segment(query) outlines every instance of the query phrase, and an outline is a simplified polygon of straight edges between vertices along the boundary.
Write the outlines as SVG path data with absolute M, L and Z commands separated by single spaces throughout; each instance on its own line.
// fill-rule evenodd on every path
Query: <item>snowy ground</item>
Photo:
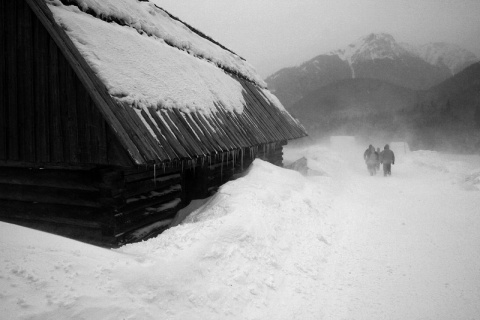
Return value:
M 154 239 L 115 250 L 108 250 L 4 223 L 0 223 L 0 319 L 7 319 L 343 319 L 480 319 L 480 157 L 444 155 L 426 151 L 407 153 L 395 150 L 398 159 L 392 169 L 393 177 L 369 176 L 361 157 L 366 146 L 357 147 L 347 139 L 339 139 L 330 147 L 315 146 L 286 149 L 287 162 L 306 156 L 311 171 L 326 174 L 306 176 L 256 160 L 248 175 L 227 184 L 212 198 L 180 224 Z

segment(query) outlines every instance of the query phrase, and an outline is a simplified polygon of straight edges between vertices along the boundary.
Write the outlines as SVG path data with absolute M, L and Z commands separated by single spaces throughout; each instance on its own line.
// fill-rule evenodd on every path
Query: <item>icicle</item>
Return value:
M 244 148 L 242 148 L 240 149 L 241 155 L 241 169 L 243 172 L 244 168 L 243 166 L 244 160 Z
M 221 158 L 221 181 L 223 181 L 223 165 L 224 157 L 224 153 L 222 153 Z
M 156 165 L 154 162 L 154 177 L 153 175 L 154 183 L 155 188 L 156 186 Z

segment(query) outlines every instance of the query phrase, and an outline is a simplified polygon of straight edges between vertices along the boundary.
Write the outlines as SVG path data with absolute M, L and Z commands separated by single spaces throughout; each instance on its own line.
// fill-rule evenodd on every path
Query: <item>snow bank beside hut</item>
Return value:
M 117 250 L 106 250 L 56 236 L 0 222 L 0 309 L 5 319 L 218 319 L 226 320 L 245 319 L 379 319 L 475 319 L 480 312 L 480 291 L 479 214 L 480 198 L 476 189 L 466 190 L 451 179 L 459 173 L 470 174 L 471 179 L 478 179 L 480 160 L 479 156 L 455 156 L 426 152 L 412 152 L 403 163 L 395 164 L 392 177 L 370 176 L 362 162 L 363 146 L 337 151 L 328 147 L 316 146 L 287 151 L 288 159 L 302 156 L 331 175 L 305 177 L 294 171 L 280 168 L 257 159 L 247 175 L 223 186 L 216 195 L 190 214 L 183 223 L 148 241 L 129 245 Z M 339 138 L 338 143 L 352 146 L 347 138 Z

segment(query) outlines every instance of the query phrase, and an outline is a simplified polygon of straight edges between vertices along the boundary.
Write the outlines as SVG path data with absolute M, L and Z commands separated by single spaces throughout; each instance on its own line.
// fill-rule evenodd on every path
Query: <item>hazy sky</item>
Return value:
M 471 51 L 480 57 L 480 0 L 151 0 L 174 15 L 206 34 L 246 59 L 264 78 L 282 68 L 296 65 L 323 53 L 344 47 L 361 37 L 373 32 L 384 32 L 392 34 L 397 41 L 418 44 L 441 41 L 457 44 Z

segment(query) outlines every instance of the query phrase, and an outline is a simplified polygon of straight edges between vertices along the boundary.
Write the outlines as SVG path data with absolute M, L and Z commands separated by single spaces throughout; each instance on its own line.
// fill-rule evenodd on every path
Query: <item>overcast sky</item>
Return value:
M 384 32 L 392 34 L 397 41 L 418 44 L 441 41 L 457 44 L 471 51 L 480 58 L 480 0 L 151 0 L 163 8 L 222 44 L 246 59 L 264 78 L 282 68 L 297 65 L 320 54 L 345 47 L 359 38 L 373 32 Z

